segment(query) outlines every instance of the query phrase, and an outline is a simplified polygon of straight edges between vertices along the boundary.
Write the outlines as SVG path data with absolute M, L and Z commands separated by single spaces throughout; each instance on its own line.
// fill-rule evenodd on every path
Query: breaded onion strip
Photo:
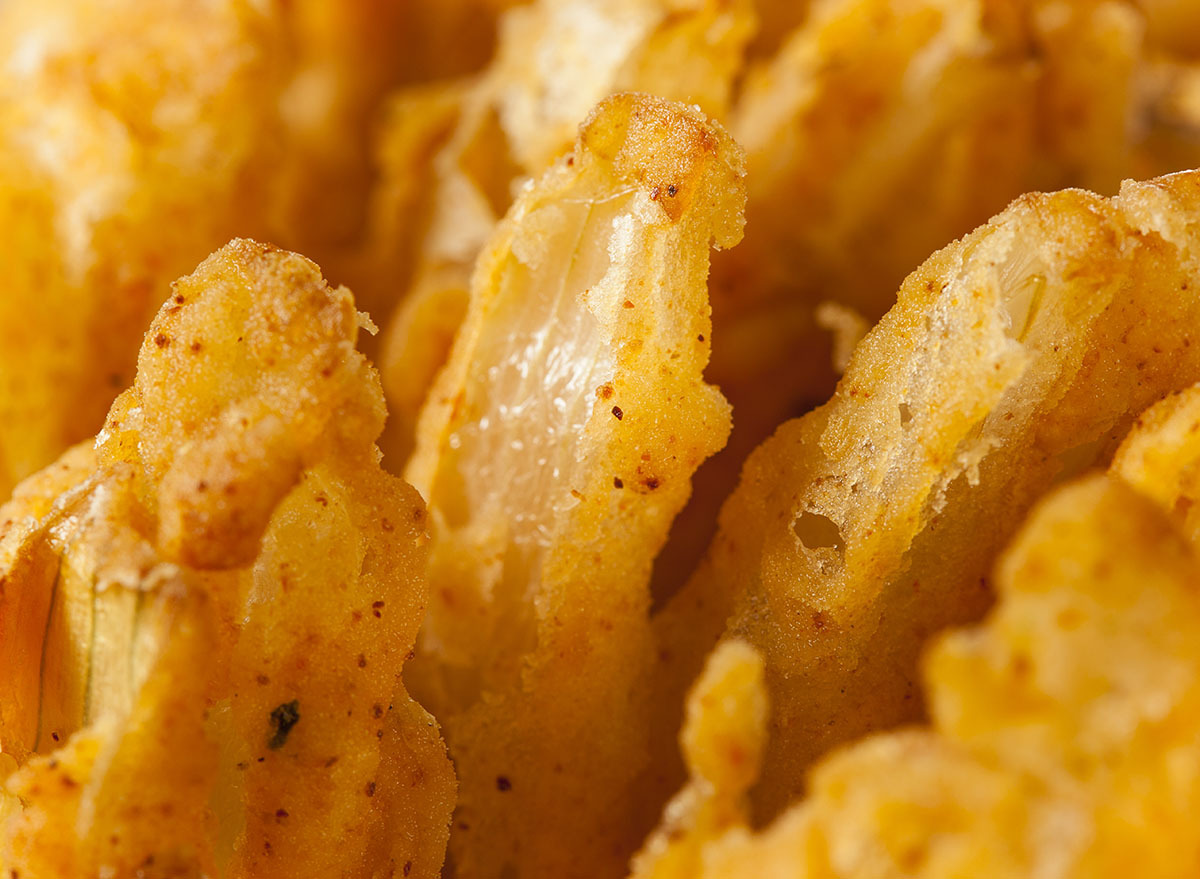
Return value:
M 1030 506 L 1055 481 L 1108 458 L 1137 414 L 1165 393 L 1200 380 L 1200 244 L 1200 173 L 1184 173 L 1141 184 L 1128 183 L 1111 201 L 1080 191 L 1023 197 L 995 220 L 929 259 L 901 288 L 898 303 L 860 345 L 832 401 L 809 415 L 783 425 L 748 461 L 741 484 L 722 511 L 722 527 L 701 570 L 660 618 L 660 634 L 675 664 L 678 689 L 722 630 L 764 650 L 772 699 L 771 736 L 757 802 L 767 815 L 776 813 L 802 787 L 804 768 L 832 745 L 921 715 L 915 683 L 916 655 L 927 636 L 943 627 L 978 617 L 992 600 L 987 575 L 994 557 Z
M 0 749 L 22 764 L 7 785 L 23 804 L 0 829 L 0 861 L 14 874 L 33 876 L 137 875 L 153 868 L 172 875 L 285 876 L 352 873 L 437 876 L 445 848 L 455 783 L 435 724 L 398 682 L 424 611 L 425 513 L 416 491 L 380 470 L 375 446 L 385 413 L 377 375 L 354 346 L 360 320 L 348 290 L 329 288 L 312 262 L 242 239 L 223 248 L 175 285 L 144 340 L 135 385 L 116 401 L 94 448 L 82 446 L 22 486 L 0 515 Z
M 445 725 L 462 786 L 451 857 L 464 875 L 575 875 L 603 864 L 618 870 L 641 832 L 630 784 L 646 761 L 644 677 L 654 661 L 648 622 L 650 564 L 688 495 L 691 473 L 726 440 L 731 413 L 718 391 L 701 378 L 709 353 L 710 324 L 705 282 L 711 245 L 732 246 L 741 236 L 744 189 L 741 152 L 724 131 L 695 109 L 644 95 L 619 95 L 600 104 L 581 130 L 576 150 L 525 191 L 495 233 L 477 268 L 468 315 L 423 415 L 408 477 L 429 501 L 433 541 L 430 565 L 431 607 L 410 681 Z
M 375 204 L 375 262 L 364 271 L 383 321 L 392 307 L 399 306 L 385 332 L 380 364 L 391 413 L 382 445 L 390 467 L 401 468 L 412 451 L 417 416 L 466 312 L 472 269 L 495 225 L 508 209 L 521 179 L 540 176 L 550 162 L 570 151 L 579 125 L 598 102 L 619 91 L 645 92 L 695 105 L 718 120 L 725 117 L 745 46 L 754 28 L 751 0 L 542 0 L 509 10 L 502 19 L 496 59 L 469 86 L 438 89 L 443 99 L 456 88 L 460 111 L 436 156 L 416 148 L 383 155 L 383 179 L 377 201 L 392 200 L 392 207 Z M 430 92 L 403 93 L 392 103 L 384 145 L 406 140 L 428 143 L 444 110 L 431 106 Z M 430 181 L 426 201 L 396 202 L 407 193 L 401 181 L 413 176 Z M 393 256 L 411 249 L 407 239 L 419 237 L 421 242 L 409 265 Z M 392 225 L 390 235 L 378 227 Z
M 667 815 L 662 829 L 636 863 L 638 879 L 737 879 L 745 877 L 987 876 L 1119 877 L 1134 872 L 1166 877 L 1190 877 L 1200 863 L 1200 838 L 1193 817 L 1200 804 L 1196 742 L 1200 728 L 1200 572 L 1197 555 L 1161 508 L 1111 476 L 1095 476 L 1056 492 L 1037 508 L 998 567 L 999 603 L 984 625 L 945 636 L 926 658 L 926 678 L 934 728 L 877 735 L 823 760 L 812 775 L 809 796 L 759 834 L 743 819 L 713 826 L 703 808 Z M 702 785 L 713 774 L 693 768 L 692 789 L 710 811 L 740 789 L 734 781 Z M 687 730 L 721 725 L 725 704 L 717 703 L 698 716 L 690 711 Z M 744 728 L 733 740 L 752 752 L 757 739 Z M 711 666 L 692 701 L 710 687 Z

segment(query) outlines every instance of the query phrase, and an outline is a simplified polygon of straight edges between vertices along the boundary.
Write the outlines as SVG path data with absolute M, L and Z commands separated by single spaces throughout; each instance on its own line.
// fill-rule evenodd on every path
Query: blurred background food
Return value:
M 1200 149 L 1200 4 L 1182 0 L 0 0 L 0 504 L 0 838 L 0 866 L 20 876 L 451 876 L 1018 875 L 1194 872 L 1191 619 L 1195 401 L 1200 181 Z

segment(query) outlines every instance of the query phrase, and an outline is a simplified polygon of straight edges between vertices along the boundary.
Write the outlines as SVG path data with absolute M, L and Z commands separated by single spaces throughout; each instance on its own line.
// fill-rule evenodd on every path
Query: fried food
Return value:
M 419 3 L 390 0 L 255 2 L 248 0 L 167 1 L 150 6 L 128 0 L 83 4 L 61 0 L 11 0 L 0 5 L 0 56 L 9 59 L 0 82 L 0 226 L 6 230 L 0 260 L 9 293 L 0 302 L 0 499 L 6 499 L 14 484 L 99 428 L 112 398 L 132 381 L 137 346 L 169 282 L 235 235 L 267 238 L 329 258 L 345 276 L 348 250 L 359 245 L 372 175 L 368 155 L 372 117 L 384 93 L 410 74 L 403 66 L 413 53 L 395 50 L 401 37 L 430 49 L 432 24 L 449 25 Z M 491 45 L 494 0 L 461 0 L 462 18 L 471 17 L 478 42 L 472 49 L 462 28 L 441 58 L 458 73 L 482 64 Z
M 433 177 L 425 210 L 411 210 L 412 201 L 374 209 L 377 215 L 399 219 L 395 233 L 374 236 L 373 247 L 383 258 L 369 259 L 358 284 L 368 290 L 381 322 L 392 305 L 400 304 L 385 333 L 380 365 L 389 397 L 390 421 L 382 445 L 390 467 L 400 469 L 412 451 L 416 417 L 438 370 L 445 364 L 452 337 L 464 318 L 473 264 L 523 178 L 540 176 L 550 162 L 569 151 L 580 123 L 599 100 L 617 92 L 638 91 L 694 104 L 718 119 L 727 112 L 732 86 L 754 24 L 750 0 L 542 0 L 510 11 L 502 18 L 498 56 L 479 79 L 461 92 L 461 106 L 451 134 L 432 160 L 423 148 L 385 156 L 380 199 L 397 190 L 396 179 Z M 404 96 L 387 117 L 425 143 L 440 123 L 429 118 L 428 91 L 421 91 L 409 107 Z M 385 255 L 406 251 L 405 237 L 422 235 L 415 267 L 406 268 Z
M 1200 498 L 1200 387 L 1195 386 L 1161 401 L 1140 416 L 1115 456 L 1111 470 L 1130 485 L 1171 513 L 1181 531 L 1200 547 L 1200 508 L 1195 504 Z
M 370 195 L 364 237 L 345 262 L 360 307 L 379 318 L 390 313 L 395 300 L 409 285 L 421 244 L 428 234 L 436 192 L 429 179 L 434 163 L 459 124 L 465 96 L 470 92 L 470 79 L 457 79 L 404 89 L 386 99 L 380 106 L 378 130 L 373 148 L 375 164 L 380 170 L 380 179 L 374 182 Z M 418 412 L 428 388 L 417 382 L 397 382 L 390 393 L 412 395 L 415 399 L 401 407 L 405 412 Z M 449 338 L 438 342 L 440 353 L 435 357 L 442 363 L 466 306 L 456 307 L 456 317 L 449 327 Z M 424 319 L 415 318 L 423 327 L 437 326 Z M 427 335 L 412 341 L 429 343 Z
M 467 318 L 424 412 L 407 476 L 429 502 L 432 536 L 430 609 L 407 681 L 443 724 L 460 779 L 459 805 L 451 847 L 451 861 L 461 876 L 581 876 L 619 872 L 644 831 L 637 811 L 649 805 L 631 789 L 648 753 L 644 678 L 654 663 L 648 619 L 650 564 L 688 493 L 691 474 L 728 436 L 730 411 L 718 391 L 702 381 L 711 332 L 705 282 L 711 245 L 731 247 L 741 235 L 744 192 L 742 153 L 723 130 L 697 110 L 652 97 L 626 94 L 605 100 L 582 127 L 576 148 L 522 194 L 492 238 L 475 274 Z
M 852 309 L 874 324 L 895 301 L 895 292 L 906 275 L 930 253 L 981 224 L 1024 192 L 1080 186 L 1111 196 L 1125 176 L 1143 179 L 1200 165 L 1200 111 L 1185 111 L 1179 99 L 1192 66 L 1146 38 L 1146 18 L 1133 2 L 1106 0 L 1019 0 L 999 3 L 964 0 L 832 0 L 816 5 L 774 58 L 749 67 L 728 125 L 748 156 L 747 238 L 742 246 L 715 259 L 711 285 L 716 333 L 710 376 L 738 412 L 729 445 L 696 476 L 696 497 L 682 516 L 655 573 L 655 594 L 666 598 L 678 590 L 712 537 L 720 504 L 733 490 L 746 457 L 780 425 L 826 401 L 835 384 L 831 342 L 816 313 L 823 301 Z
M 751 60 L 772 56 L 777 53 L 781 45 L 811 14 L 812 0 L 753 0 L 759 22 L 759 26 L 747 52 Z
M 68 446 L 98 431 L 111 400 L 132 380 L 137 345 L 168 284 L 235 233 L 256 234 L 276 145 L 273 108 L 278 96 L 281 42 L 277 20 L 257 3 L 223 0 L 200 4 L 178 0 L 152 4 L 122 2 L 81 4 L 64 0 L 9 0 L 0 6 L 0 56 L 8 59 L 0 85 L 0 264 L 7 294 L 0 298 L 0 498 L 7 498 L 15 482 L 54 460 Z
M 406 0 L 287 0 L 273 0 L 282 11 L 292 52 L 286 84 L 279 99 L 282 128 L 287 147 L 281 157 L 279 194 L 271 218 L 276 229 L 287 230 L 287 243 L 323 259 L 339 244 L 349 244 L 360 234 L 372 175 L 369 158 L 372 116 L 383 95 L 400 81 L 412 47 L 405 38 L 412 11 L 425 3 Z
M 399 85 L 470 74 L 485 66 L 494 48 L 497 16 L 515 0 L 290 0 L 274 0 L 286 24 L 290 56 L 288 81 L 279 102 L 286 143 L 277 202 L 272 206 L 273 226 L 289 246 L 334 262 L 343 273 L 354 274 L 350 254 L 360 246 L 366 217 L 368 195 L 375 179 L 370 150 L 379 108 L 385 96 Z
M 1200 22 L 1191 0 L 173 0 L 160 3 L 0 0 L 0 328 L 0 503 L 0 595 L 0 876 L 437 876 L 491 879 L 619 875 L 687 773 L 672 748 L 682 709 L 688 782 L 633 862 L 634 876 L 1065 873 L 1193 870 L 1190 726 L 1195 610 L 1181 588 L 1197 563 L 1178 537 L 1200 534 L 1200 345 L 1200 172 L 1116 187 L 1200 162 Z M 1001 606 L 983 629 L 951 637 L 928 656 L 929 702 L 917 687 L 919 656 L 945 627 L 978 621 L 992 604 L 994 560 L 1033 506 L 1059 482 L 1112 459 L 1111 475 L 1054 496 L 1003 564 Z M 387 328 L 379 343 L 356 336 L 372 319 L 305 259 L 243 236 L 309 253 Z M 933 728 L 881 736 L 829 758 L 830 748 L 932 714 Z M 986 222 L 902 282 L 931 249 Z M 1021 192 L 1073 185 L 1095 190 L 1026 196 L 986 223 Z M 190 277 L 167 283 L 232 237 Z M 459 796 L 439 719 L 463 780 Z
M 998 550 L 1033 502 L 1055 481 L 1107 460 L 1137 414 L 1164 394 L 1200 380 L 1200 348 L 1194 336 L 1200 317 L 1200 236 L 1193 219 L 1200 207 L 1200 173 L 1188 172 L 1141 184 L 1127 183 L 1111 201 L 1078 190 L 1025 197 L 984 227 L 935 255 L 904 283 L 897 304 L 859 346 L 833 400 L 803 418 L 786 424 L 750 458 L 705 563 L 655 623 L 668 660 L 663 675 L 679 687 L 722 631 L 749 641 L 765 654 L 773 710 L 763 780 L 754 792 L 760 814 L 772 817 L 801 790 L 805 767 L 835 744 L 921 716 L 915 671 L 918 651 L 930 633 L 980 616 L 992 599 L 987 576 Z M 655 703 L 670 706 L 673 695 L 663 695 Z
M 717 646 L 708 658 L 703 673 L 689 693 L 680 741 L 692 779 L 666 808 L 662 825 L 656 830 L 633 861 L 631 876 L 637 879 L 665 879 L 699 876 L 706 845 L 730 830 L 746 825 L 747 795 L 760 770 L 768 708 L 762 656 L 746 643 L 731 639 Z
M 954 0 L 838 0 L 822 4 L 769 64 L 750 69 L 730 128 L 747 150 L 749 166 L 748 246 L 716 263 L 734 291 L 719 290 L 731 321 L 768 306 L 781 320 L 805 301 L 810 312 L 821 298 L 835 298 L 874 321 L 892 305 L 896 288 L 912 266 L 938 247 L 976 227 L 1024 191 L 1081 186 L 1109 195 L 1134 168 L 1133 156 L 1155 110 L 1140 93 L 1140 78 L 1156 56 L 1144 38 L 1145 20 L 1132 3 L 1097 0 L 1036 0 L 992 5 Z M 747 352 L 730 348 L 730 377 L 754 362 Z M 1145 161 L 1137 169 L 1152 177 L 1182 168 Z M 1192 162 L 1200 157 L 1200 142 L 1193 141 Z M 797 337 L 777 340 L 782 349 Z
M 160 876 L 439 875 L 447 836 L 455 782 L 435 721 L 397 683 L 424 611 L 425 511 L 414 489 L 380 470 L 373 439 L 381 431 L 385 408 L 377 375 L 354 346 L 360 322 L 348 290 L 329 288 L 312 262 L 242 239 L 228 245 L 175 285 L 144 339 L 135 384 L 115 402 L 101 433 L 22 485 L 0 515 L 0 750 L 21 765 L 7 780 L 9 816 L 0 834 L 0 864 L 21 876 Z
M 757 836 L 743 825 L 713 832 L 695 821 L 686 822 L 642 852 L 634 876 L 672 877 L 1031 876 L 1191 876 L 1200 864 L 1200 838 L 1193 818 L 1200 801 L 1200 763 L 1194 747 L 1200 723 L 1200 572 L 1195 550 L 1175 529 L 1163 510 L 1113 477 L 1095 476 L 1057 492 L 1037 509 L 998 568 L 999 604 L 984 625 L 945 636 L 926 659 L 926 674 L 934 728 L 893 733 L 867 740 L 824 760 L 813 775 L 810 796 Z M 729 772 L 760 744 L 750 724 L 736 730 L 738 745 L 724 749 Z M 727 727 L 720 702 L 703 715 L 689 714 L 689 733 L 706 726 Z M 745 781 L 733 774 L 721 784 L 703 786 L 712 804 L 737 793 Z M 742 675 L 740 701 L 759 699 L 749 675 Z M 723 777 L 690 757 L 696 779 Z

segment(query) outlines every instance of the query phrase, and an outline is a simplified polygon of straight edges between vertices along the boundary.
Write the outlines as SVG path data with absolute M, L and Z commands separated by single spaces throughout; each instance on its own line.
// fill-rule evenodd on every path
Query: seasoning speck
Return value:
M 272 730 L 272 734 L 268 742 L 268 747 L 274 750 L 282 747 L 286 742 L 291 730 L 298 722 L 300 718 L 298 707 L 298 699 L 282 704 L 273 709 L 270 715 L 270 722 Z

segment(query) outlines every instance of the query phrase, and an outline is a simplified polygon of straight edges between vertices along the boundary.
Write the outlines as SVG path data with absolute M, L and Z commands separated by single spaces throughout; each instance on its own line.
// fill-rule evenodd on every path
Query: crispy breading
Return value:
M 802 788 L 804 767 L 833 745 L 920 715 L 921 701 L 915 686 L 916 655 L 929 633 L 977 617 L 992 599 L 986 578 L 996 554 L 1031 504 L 1055 481 L 1108 458 L 1137 414 L 1162 395 L 1200 380 L 1200 225 L 1200 173 L 1184 173 L 1141 184 L 1128 184 L 1111 201 L 1080 191 L 1025 197 L 984 227 L 930 258 L 901 288 L 898 303 L 859 346 L 831 402 L 782 428 L 749 459 L 740 486 L 722 511 L 722 526 L 703 567 L 658 619 L 666 679 L 680 689 L 722 630 L 746 639 L 765 652 L 772 702 L 771 738 L 756 803 L 765 815 L 774 815 Z
M 540 0 L 508 12 L 502 19 L 497 58 L 461 96 L 462 106 L 452 135 L 432 161 L 421 151 L 383 159 L 383 199 L 398 179 L 431 177 L 433 192 L 425 211 L 387 213 L 401 220 L 390 239 L 375 242 L 385 252 L 405 248 L 405 237 L 423 235 L 413 269 L 384 262 L 366 270 L 360 282 L 373 291 L 371 301 L 399 307 L 385 333 L 381 362 L 391 415 L 382 445 L 390 468 L 400 469 L 411 452 L 417 413 L 437 372 L 445 362 L 453 334 L 463 319 L 473 265 L 498 220 L 508 208 L 521 179 L 540 176 L 549 162 L 569 151 L 581 122 L 598 102 L 616 92 L 637 91 L 694 104 L 717 119 L 724 116 L 754 20 L 750 0 Z M 392 116 L 393 124 L 419 129 L 426 98 L 422 92 L 406 112 Z M 387 310 L 375 314 L 382 323 Z
M 0 303 L 0 500 L 21 480 L 97 430 L 112 399 L 131 382 L 139 340 L 170 282 L 235 235 L 267 238 L 332 260 L 338 275 L 354 275 L 346 251 L 360 244 L 372 174 L 368 155 L 372 118 L 385 92 L 416 72 L 408 68 L 417 45 L 461 73 L 483 64 L 491 45 L 497 0 L 461 0 L 458 33 L 433 8 L 445 12 L 446 3 L 371 0 L 331 3 L 320 0 L 167 0 L 150 5 L 127 0 L 81 4 L 67 0 L 11 0 L 0 5 L 0 56 L 6 60 L 0 92 L 0 265 L 8 292 Z
M 1183 532 L 1200 545 L 1200 509 L 1196 503 L 1200 498 L 1200 386 L 1195 386 L 1165 399 L 1141 415 L 1115 455 L 1111 471 L 1170 512 Z
M 1190 876 L 1200 867 L 1200 838 L 1193 817 L 1200 804 L 1200 761 L 1195 746 L 1200 720 L 1200 561 L 1161 509 L 1112 477 L 1095 476 L 1057 492 L 1037 508 L 998 568 L 999 604 L 983 626 L 945 636 L 926 659 L 926 674 L 934 728 L 893 733 L 865 740 L 824 760 L 813 774 L 810 795 L 758 835 L 743 825 L 712 833 L 703 823 L 687 822 L 665 841 L 665 852 L 686 855 L 681 868 L 649 874 L 658 877 L 873 877 Z M 715 719 L 689 715 L 689 728 L 723 720 L 712 709 Z M 712 803 L 737 788 L 707 787 Z M 743 728 L 747 748 L 755 745 L 753 730 Z M 657 864 L 673 866 L 659 851 Z
M 834 0 L 820 5 L 770 64 L 751 68 L 730 128 L 747 150 L 750 171 L 749 246 L 716 263 L 738 294 L 728 306 L 731 320 L 769 305 L 781 319 L 807 299 L 810 312 L 820 298 L 835 298 L 875 320 L 891 306 L 897 285 L 922 257 L 979 224 L 1025 191 L 1078 185 L 1110 195 L 1134 167 L 1132 156 L 1155 111 L 1140 92 L 1142 71 L 1154 58 L 1144 39 L 1145 21 L 1133 3 L 1118 0 L 1031 0 L 1001 4 L 952 0 Z M 1147 177 L 1191 167 L 1145 163 L 1137 167 Z M 746 352 L 730 350 L 729 374 L 753 362 Z M 1200 143 L 1193 141 L 1192 162 L 1200 158 Z
M 617 92 L 637 91 L 694 104 L 710 115 L 721 118 L 728 109 L 734 79 L 741 67 L 743 49 L 755 26 L 751 3 L 738 0 L 571 0 L 547 0 L 515 8 L 503 18 L 500 50 L 486 77 L 492 105 L 507 138 L 509 153 L 525 174 L 538 174 L 546 165 L 569 150 L 581 122 L 601 99 Z
M 719 392 L 702 381 L 711 332 L 705 283 L 711 243 L 731 247 L 741 235 L 744 188 L 741 152 L 726 133 L 695 109 L 644 95 L 619 95 L 602 102 L 582 128 L 576 148 L 522 194 L 484 252 L 474 279 L 468 316 L 422 416 L 408 477 L 429 501 L 432 533 L 430 610 L 408 681 L 443 722 L 462 787 L 450 854 L 459 876 L 588 875 L 618 871 L 644 831 L 638 810 L 657 807 L 630 790 L 647 754 L 644 677 L 654 662 L 648 622 L 650 565 L 675 514 L 687 499 L 691 474 L 727 437 L 730 412 Z
M 1192 69 L 1147 40 L 1145 18 L 1131 0 L 828 0 L 817 5 L 771 61 L 749 66 L 729 126 L 748 154 L 747 238 L 742 246 L 715 259 L 711 285 L 716 333 L 710 373 L 738 413 L 729 445 L 696 476 L 696 497 L 681 516 L 656 573 L 655 594 L 666 597 L 678 590 L 714 534 L 719 506 L 732 491 L 747 455 L 782 423 L 826 401 L 837 378 L 830 365 L 831 341 L 816 314 L 825 300 L 852 308 L 873 323 L 892 305 L 901 280 L 934 250 L 970 231 L 1025 192 L 1080 186 L 1111 196 L 1124 176 L 1144 179 L 1200 165 L 1200 112 L 1179 107 Z
M 0 654 L 6 673 L 0 681 L 0 749 L 22 764 L 7 783 L 25 805 L 0 833 L 0 862 L 22 876 L 149 875 L 439 875 L 454 796 L 453 775 L 435 723 L 397 682 L 424 612 L 425 510 L 414 489 L 380 470 L 374 441 L 385 412 L 377 373 L 354 348 L 360 320 L 348 290 L 329 288 L 313 264 L 296 255 L 240 239 L 223 248 L 175 286 L 144 339 L 135 384 L 116 401 L 94 446 L 81 446 L 23 485 L 0 513 Z
M 0 90 L 0 264 L 7 294 L 0 299 L 0 498 L 6 499 L 15 482 L 54 460 L 68 446 L 96 433 L 113 398 L 132 380 L 137 346 L 169 283 L 237 232 L 255 234 L 276 145 L 273 107 L 278 97 L 281 40 L 276 19 L 248 0 L 88 3 L 65 0 L 10 0 L 0 6 L 0 57 L 7 59 Z
M 689 693 L 680 741 L 692 779 L 667 807 L 661 824 L 634 859 L 631 874 L 636 879 L 666 879 L 698 875 L 705 847 L 712 839 L 746 823 L 747 792 L 759 774 L 768 708 L 762 656 L 747 644 L 732 639 L 717 646 L 707 660 L 704 671 Z

